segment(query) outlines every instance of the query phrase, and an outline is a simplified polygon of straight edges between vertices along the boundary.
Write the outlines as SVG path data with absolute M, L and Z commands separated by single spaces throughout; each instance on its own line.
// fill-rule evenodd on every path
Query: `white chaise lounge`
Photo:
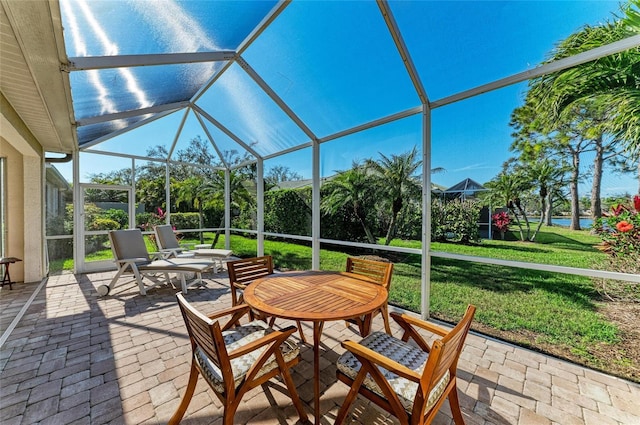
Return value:
M 138 284 L 141 295 L 146 295 L 147 290 L 161 284 L 171 284 L 170 272 L 179 276 L 183 293 L 187 293 L 187 287 L 198 284 L 202 284 L 202 273 L 214 269 L 216 264 L 212 261 L 202 258 L 162 258 L 161 254 L 153 258 L 148 252 L 141 232 L 138 228 L 129 230 L 118 230 L 109 232 L 111 247 L 118 270 L 109 285 L 101 285 L 98 289 L 98 293 L 102 296 L 107 295 L 115 286 L 117 282 L 124 273 L 133 273 Z M 195 274 L 196 278 L 187 285 L 187 275 Z M 144 283 L 143 277 L 152 282 L 151 286 Z M 164 276 L 164 281 L 156 279 L 159 274 Z

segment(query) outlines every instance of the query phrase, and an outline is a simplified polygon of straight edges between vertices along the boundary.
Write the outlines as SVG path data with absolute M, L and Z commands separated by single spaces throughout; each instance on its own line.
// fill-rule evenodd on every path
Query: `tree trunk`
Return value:
M 359 204 L 354 205 L 353 210 L 354 214 L 361 224 L 369 242 L 369 243 L 374 244 L 378 244 L 374 236 L 371 231 L 367 225 L 365 220 L 366 216 L 362 208 L 361 208 Z
M 547 211 L 547 207 L 546 203 L 547 195 L 545 194 L 545 195 L 540 197 L 541 204 L 540 213 L 540 218 L 536 227 L 533 234 L 529 240 L 532 242 L 535 240 L 536 236 L 545 220 L 545 215 Z
M 591 194 L 591 216 L 594 220 L 598 218 L 602 217 L 601 199 L 600 195 L 601 193 L 601 189 L 604 149 L 602 145 L 602 136 L 600 136 L 595 142 L 595 154 L 594 163 L 593 180 Z
M 547 199 L 545 211 L 545 223 L 548 227 L 553 225 L 552 220 L 552 209 L 553 211 L 552 197 L 550 193 L 547 195 Z
M 214 249 L 219 239 L 220 234 L 220 230 L 224 225 L 224 223 L 225 217 L 223 213 L 222 218 L 217 230 L 216 231 L 214 239 L 212 243 L 211 248 Z
M 369 243 L 374 244 L 378 243 L 377 242 L 371 231 L 365 223 L 359 216 L 358 218 L 362 225 L 368 240 L 369 240 Z
M 571 219 L 570 230 L 581 230 L 579 219 L 580 217 L 580 207 L 578 189 L 579 168 L 580 162 L 579 153 L 574 151 L 572 154 L 572 158 L 573 166 L 572 168 L 569 186 L 570 187 L 571 205 Z
M 396 222 L 396 215 L 393 215 L 391 219 L 389 227 L 386 236 L 385 245 L 387 245 L 388 246 L 393 238 L 395 224 Z

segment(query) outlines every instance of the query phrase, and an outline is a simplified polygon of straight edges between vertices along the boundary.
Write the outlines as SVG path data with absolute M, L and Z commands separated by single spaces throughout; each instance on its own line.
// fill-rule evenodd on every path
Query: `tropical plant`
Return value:
M 602 243 L 595 247 L 609 254 L 612 267 L 615 270 L 630 273 L 640 273 L 640 196 L 636 195 L 633 199 L 633 207 L 622 204 L 619 204 L 611 207 L 611 212 L 603 215 L 603 217 L 595 221 L 594 225 L 594 229 L 602 239 Z
M 640 96 L 640 48 L 636 47 L 625 51 L 612 54 L 587 63 L 537 78 L 531 82 L 527 100 L 536 105 L 537 120 L 550 134 L 578 117 L 589 125 L 583 125 L 580 133 L 583 140 L 590 139 L 595 152 L 593 169 L 592 202 L 591 208 L 593 216 L 597 218 L 600 214 L 600 187 L 603 164 L 608 160 L 613 161 L 613 166 L 624 172 L 630 169 L 628 163 L 637 164 L 637 171 L 640 175 Z M 628 20 L 594 26 L 586 26 L 563 41 L 555 48 L 547 62 L 558 60 L 621 40 L 634 34 L 634 23 L 638 13 L 630 5 L 627 9 Z M 636 10 L 639 2 L 634 1 Z M 586 116 L 591 120 L 585 121 Z
M 377 183 L 382 195 L 385 205 L 390 213 L 390 217 L 385 239 L 385 245 L 389 245 L 395 234 L 398 215 L 401 211 L 404 205 L 405 199 L 419 197 L 421 193 L 421 182 L 419 178 L 416 174 L 422 164 L 415 146 L 411 151 L 398 155 L 392 155 L 388 157 L 380 153 L 380 159 L 376 161 L 367 159 L 366 164 L 367 169 L 371 170 L 377 178 Z
M 374 190 L 371 176 L 367 174 L 366 169 L 359 164 L 354 162 L 351 169 L 340 172 L 333 178 L 324 183 L 323 188 L 327 194 L 321 199 L 321 209 L 324 214 L 335 214 L 341 209 L 347 207 L 351 210 L 362 226 L 369 243 L 376 244 L 376 239 L 367 220 L 367 212 L 373 208 Z
M 498 207 L 506 207 L 511 214 L 519 231 L 520 240 L 523 241 L 529 240 L 530 234 L 530 224 L 522 201 L 523 195 L 531 189 L 531 182 L 523 173 L 516 170 L 505 170 L 484 185 L 490 190 L 485 197 L 485 202 Z M 524 229 L 524 228 L 526 228 L 526 235 Z
M 640 197 L 637 194 L 633 199 L 633 207 L 621 204 L 611 207 L 611 212 L 605 215 L 600 219 L 596 220 L 594 228 L 603 240 L 601 244 L 596 247 L 615 258 L 620 257 L 632 257 L 640 270 Z M 639 270 L 628 271 L 635 272 Z
M 253 175 L 253 170 L 248 167 L 237 169 L 229 171 L 229 199 L 225 199 L 225 172 L 220 170 L 216 172 L 213 179 L 208 182 L 207 189 L 211 196 L 211 205 L 221 207 L 228 204 L 232 212 L 239 216 L 243 211 L 246 215 L 256 204 L 256 200 L 255 196 L 249 188 L 255 188 L 255 181 Z M 221 219 L 212 244 L 212 249 L 217 244 L 220 234 L 220 228 L 224 227 L 224 222 L 225 218 L 222 214 Z
M 210 184 L 200 177 L 193 176 L 175 183 L 175 189 L 177 196 L 176 202 L 177 206 L 184 204 L 196 208 L 199 216 L 199 228 L 204 228 L 204 216 L 203 212 L 205 203 L 210 200 L 212 192 L 212 188 Z M 203 235 L 201 231 L 199 234 L 200 239 L 200 243 L 204 243 Z
M 504 238 L 504 234 L 509 230 L 510 219 L 508 213 L 504 211 L 502 211 L 492 215 L 492 221 L 498 232 L 500 232 L 502 238 Z

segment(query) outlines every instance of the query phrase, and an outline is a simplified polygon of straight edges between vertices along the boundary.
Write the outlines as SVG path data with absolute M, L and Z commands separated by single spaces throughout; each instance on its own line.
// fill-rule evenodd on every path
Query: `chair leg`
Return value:
M 146 295 L 146 289 L 139 271 L 137 267 L 133 264 L 132 269 L 132 270 L 136 279 L 139 289 L 141 295 Z
M 178 408 L 169 421 L 167 425 L 175 425 L 179 424 L 184 415 L 194 393 L 196 386 L 199 372 L 194 363 L 195 359 L 192 358 L 192 362 L 188 384 L 184 395 Z
M 179 273 L 181 285 L 181 287 L 183 294 L 187 294 L 187 289 L 186 278 L 185 273 Z
M 233 402 L 229 404 L 225 404 L 223 410 L 223 425 L 234 425 L 234 417 L 236 412 L 239 405 L 240 397 Z
M 457 388 L 457 384 L 450 392 L 448 396 L 450 406 L 454 420 L 455 425 L 465 425 L 465 424 L 460 407 L 459 402 Z
M 359 389 L 366 375 L 361 369 L 351 386 L 351 388 L 338 412 L 334 425 L 341 425 L 344 421 L 351 406 L 355 400 L 358 394 Z
M 290 396 L 297 411 L 300 419 L 303 422 L 307 422 L 308 418 L 307 414 L 303 407 L 295 386 L 289 371 L 284 364 L 284 360 L 282 360 L 283 366 L 281 369 L 281 373 L 284 381 L 290 394 Z
M 389 319 L 388 308 L 388 304 L 385 302 L 381 308 L 380 310 L 383 318 L 385 330 L 387 334 L 391 335 L 391 331 Z

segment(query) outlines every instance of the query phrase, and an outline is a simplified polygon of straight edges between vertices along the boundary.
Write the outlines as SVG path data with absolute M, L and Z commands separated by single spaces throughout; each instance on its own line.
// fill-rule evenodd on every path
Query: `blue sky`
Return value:
M 312 130 L 320 137 L 419 105 L 419 101 L 376 7 L 370 2 L 322 2 L 294 1 L 244 54 L 244 58 Z M 618 1 L 544 1 L 476 2 L 450 1 L 391 2 L 391 8 L 430 100 L 435 100 L 534 67 L 544 60 L 555 44 L 586 24 L 594 25 L 612 19 L 619 9 Z M 432 129 L 432 167 L 442 167 L 447 171 L 433 176 L 434 182 L 448 187 L 468 177 L 483 184 L 499 172 L 502 164 L 510 155 L 508 148 L 511 143 L 509 120 L 511 111 L 522 103 L 527 83 L 523 83 L 434 110 Z M 199 103 L 244 140 L 258 140 L 257 151 L 264 153 L 306 142 L 306 137 L 253 84 L 236 65 Z M 326 143 L 321 146 L 321 175 L 327 175 L 350 167 L 352 161 L 404 152 L 421 143 L 421 118 L 416 116 Z M 100 150 L 112 149 L 124 152 L 135 144 L 138 153 L 143 154 L 147 147 L 158 144 L 171 145 L 182 116 L 175 114 L 150 126 L 96 146 Z M 266 161 L 265 170 L 283 164 L 307 179 L 311 176 L 311 151 L 305 149 Z M 603 195 L 637 191 L 637 178 L 616 176 L 606 172 L 603 184 Z M 121 159 L 105 160 L 90 160 L 80 169 L 83 180 L 87 173 L 104 172 L 109 166 L 119 168 L 130 163 Z M 196 119 L 190 116 L 177 143 L 183 147 L 191 137 L 205 136 Z M 205 50 L 223 42 L 211 34 L 197 49 Z M 224 150 L 234 143 L 219 132 L 212 134 Z M 62 172 L 70 178 L 70 168 L 62 166 Z M 583 185 L 581 195 L 587 195 L 587 185 Z

